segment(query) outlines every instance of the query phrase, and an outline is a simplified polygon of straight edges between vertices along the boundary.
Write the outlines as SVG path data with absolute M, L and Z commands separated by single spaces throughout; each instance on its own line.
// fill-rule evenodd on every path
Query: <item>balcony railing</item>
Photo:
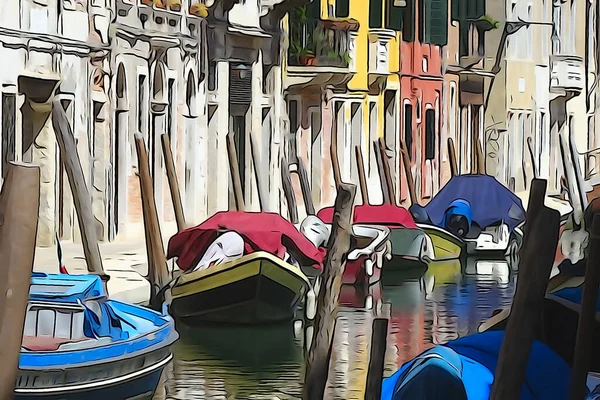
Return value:
M 318 66 L 348 68 L 352 60 L 355 39 L 351 32 L 353 23 L 347 22 L 324 21 L 319 19 L 297 18 L 291 14 L 289 28 L 289 36 L 288 65 L 293 66 Z

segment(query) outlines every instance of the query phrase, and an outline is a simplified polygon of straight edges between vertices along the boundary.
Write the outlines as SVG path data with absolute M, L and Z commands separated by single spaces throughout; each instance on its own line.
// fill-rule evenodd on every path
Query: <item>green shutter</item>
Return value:
M 347 18 L 349 15 L 349 7 L 350 5 L 349 0 L 336 0 L 335 5 L 335 17 L 340 18 Z
M 415 0 L 406 0 L 406 5 L 405 9 L 403 13 L 403 19 L 402 36 L 403 40 L 407 42 L 411 42 L 415 40 Z
M 471 19 L 477 19 L 485 14 L 485 0 L 461 0 L 467 2 L 468 5 L 467 8 L 466 18 Z
M 369 0 L 369 28 L 382 28 L 383 17 L 383 13 L 382 0 Z
M 386 28 L 391 29 L 397 31 L 402 31 L 403 27 L 403 16 L 404 8 L 396 6 L 394 6 L 394 0 L 386 0 Z
M 464 0 L 451 0 L 451 19 L 454 21 L 459 21 L 461 20 L 460 9 L 460 2 L 464 2 Z
M 448 28 L 447 19 L 448 14 L 447 5 L 447 0 L 426 0 L 424 6 L 424 12 L 423 21 L 424 25 L 422 29 L 423 35 L 423 42 L 441 46 L 445 46 L 447 43 L 448 34 L 447 33 Z

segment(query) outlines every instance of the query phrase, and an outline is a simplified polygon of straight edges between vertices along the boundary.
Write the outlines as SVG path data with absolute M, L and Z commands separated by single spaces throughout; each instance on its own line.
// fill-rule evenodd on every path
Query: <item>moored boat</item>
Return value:
M 216 214 L 198 226 L 182 231 L 171 238 L 168 249 L 168 258 L 176 257 L 178 266 L 185 272 L 172 283 L 171 311 L 177 318 L 189 323 L 204 321 L 212 322 L 250 324 L 292 320 L 300 303 L 309 288 L 309 281 L 299 266 L 303 266 L 319 274 L 324 252 L 318 249 L 287 220 L 275 213 L 223 212 Z
M 33 273 L 24 329 L 15 394 L 15 399 L 125 399 L 152 398 L 163 370 L 172 358 L 170 346 L 178 337 L 172 318 L 163 309 L 163 315 L 143 307 L 108 299 L 100 278 L 94 275 L 57 275 Z
M 460 258 L 466 246 L 465 242 L 460 238 L 448 231 L 435 225 L 423 223 L 417 223 L 417 225 L 430 239 L 433 246 L 434 260 L 437 261 L 446 261 Z

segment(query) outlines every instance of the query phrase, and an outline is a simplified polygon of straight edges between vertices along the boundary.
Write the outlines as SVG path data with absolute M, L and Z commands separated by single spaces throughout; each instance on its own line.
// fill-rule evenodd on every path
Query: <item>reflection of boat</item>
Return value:
M 381 287 L 380 283 L 375 283 L 377 284 L 367 286 L 365 285 L 343 285 L 340 290 L 339 304 L 346 307 L 357 308 L 371 309 L 381 303 Z
M 416 225 L 410 212 L 405 208 L 389 204 L 381 205 L 359 205 L 354 207 L 354 212 L 353 223 L 363 225 L 374 225 L 387 227 L 390 231 L 389 239 L 391 244 L 391 253 L 395 260 L 400 262 L 392 264 L 394 267 L 401 268 L 408 266 L 425 265 L 434 257 L 432 245 L 428 236 L 420 229 Z M 326 222 L 331 222 L 333 215 L 333 207 L 328 207 L 319 211 L 319 218 Z M 390 265 L 386 264 L 386 270 Z
M 162 315 L 146 308 L 108 299 L 100 278 L 94 275 L 50 275 L 33 273 L 28 303 L 15 393 L 16 399 L 106 399 L 147 397 L 151 398 L 155 391 L 164 367 L 172 358 L 169 347 L 178 337 L 173 321 L 167 314 Z
M 442 285 L 452 283 L 456 283 L 457 279 L 460 279 L 461 273 L 461 265 L 460 260 L 448 260 L 444 261 L 434 261 L 430 263 L 426 272 L 425 273 L 425 277 L 433 277 L 435 285 Z
M 427 400 L 443 398 L 450 399 L 487 400 L 490 394 L 504 332 L 499 331 L 467 336 L 430 349 L 405 364 L 394 374 L 383 382 L 381 400 L 410 400 L 414 399 Z M 530 352 L 526 374 L 520 393 L 520 400 L 544 400 L 553 399 L 560 400 L 568 398 L 570 386 L 570 368 L 560 357 L 540 342 L 534 342 Z
M 475 257 L 467 257 L 465 264 L 465 274 L 469 275 L 488 276 L 498 280 L 501 283 L 508 283 L 510 276 L 510 268 L 508 261 L 499 259 L 497 260 L 491 260 L 479 259 Z
M 423 230 L 431 239 L 434 250 L 434 260 L 439 261 L 455 259 L 459 259 L 465 246 L 465 242 L 463 240 L 444 229 L 434 225 L 419 223 L 416 225 Z
M 186 272 L 177 278 L 173 283 L 171 309 L 174 315 L 189 322 L 198 321 L 241 323 L 252 323 L 269 322 L 292 319 L 309 286 L 308 280 L 296 263 L 317 270 L 321 267 L 323 253 L 318 249 L 290 223 L 277 214 L 264 213 L 224 212 L 216 214 L 199 226 L 182 231 L 171 238 L 169 245 L 168 258 L 178 257 L 177 264 Z M 235 232 L 240 238 L 241 245 L 235 257 L 215 251 L 214 261 L 205 269 L 194 270 L 195 266 L 202 262 L 217 239 L 223 237 L 226 232 Z

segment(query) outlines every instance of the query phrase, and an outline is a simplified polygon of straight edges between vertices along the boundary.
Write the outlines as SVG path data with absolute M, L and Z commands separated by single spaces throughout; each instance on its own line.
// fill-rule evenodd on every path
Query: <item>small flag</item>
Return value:
M 56 234 L 57 248 L 57 252 L 59 264 L 59 270 L 61 274 L 69 274 L 63 262 L 62 252 L 62 248 L 60 242 L 60 240 L 57 233 Z

